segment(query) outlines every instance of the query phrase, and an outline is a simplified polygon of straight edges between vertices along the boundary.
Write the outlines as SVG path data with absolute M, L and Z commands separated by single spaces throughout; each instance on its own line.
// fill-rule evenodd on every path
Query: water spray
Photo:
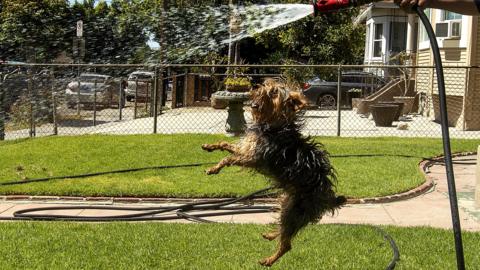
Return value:
M 457 198 L 454 175 L 449 133 L 447 108 L 444 77 L 441 56 L 436 37 L 431 24 L 429 20 L 421 8 L 415 5 L 412 9 L 419 17 L 423 24 L 429 37 L 434 59 L 437 77 L 437 81 L 439 93 L 441 118 L 442 135 L 446 170 L 450 203 L 452 222 L 455 244 L 457 263 L 457 268 L 461 270 L 465 269 L 464 255 L 463 248 Z M 381 0 L 313 0 L 314 15 L 316 16 L 320 14 L 339 10 L 380 1 Z

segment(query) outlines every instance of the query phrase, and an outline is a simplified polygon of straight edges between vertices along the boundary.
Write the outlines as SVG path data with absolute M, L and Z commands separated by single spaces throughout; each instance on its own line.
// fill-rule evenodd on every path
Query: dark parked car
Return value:
M 363 97 L 373 93 L 387 83 L 384 79 L 372 73 L 360 71 L 351 71 L 347 72 L 343 72 L 341 81 L 341 97 L 342 101 L 341 105 L 351 105 L 351 97 Z M 316 105 L 322 108 L 335 108 L 337 103 L 337 95 L 338 81 L 327 81 L 317 77 L 306 82 L 303 87 L 303 92 L 311 105 Z

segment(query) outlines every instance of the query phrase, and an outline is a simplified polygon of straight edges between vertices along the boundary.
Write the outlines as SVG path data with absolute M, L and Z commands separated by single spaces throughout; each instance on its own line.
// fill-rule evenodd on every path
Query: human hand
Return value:
M 429 6 L 432 0 L 394 0 L 395 5 L 396 4 L 405 11 L 409 13 L 411 13 L 413 12 L 412 8 L 416 5 L 417 5 L 422 8 L 425 8 Z

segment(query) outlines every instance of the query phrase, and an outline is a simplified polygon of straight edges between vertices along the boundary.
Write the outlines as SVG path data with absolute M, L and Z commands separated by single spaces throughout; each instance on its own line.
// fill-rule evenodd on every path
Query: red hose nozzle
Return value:
M 321 13 L 330 12 L 349 7 L 358 5 L 356 0 L 315 0 L 313 1 L 314 11 L 314 16 L 316 16 Z

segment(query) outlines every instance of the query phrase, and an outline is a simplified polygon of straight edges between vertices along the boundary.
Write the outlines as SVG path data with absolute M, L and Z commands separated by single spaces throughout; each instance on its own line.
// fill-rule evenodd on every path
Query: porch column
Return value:
M 412 53 L 415 47 L 414 40 L 415 40 L 414 36 L 415 30 L 415 15 L 413 14 L 408 14 L 407 34 L 406 47 L 406 51 L 408 54 Z

